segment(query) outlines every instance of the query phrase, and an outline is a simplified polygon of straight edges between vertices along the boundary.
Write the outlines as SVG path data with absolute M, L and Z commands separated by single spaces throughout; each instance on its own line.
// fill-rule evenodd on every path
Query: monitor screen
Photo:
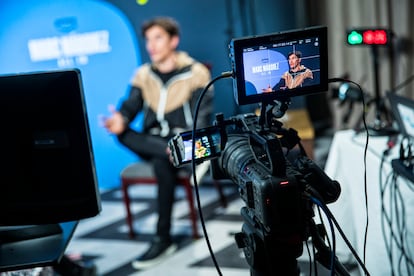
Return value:
M 327 91 L 328 87 L 327 27 L 314 27 L 306 29 L 244 38 L 232 39 L 230 46 L 232 64 L 234 75 L 234 96 L 237 104 L 241 105 L 282 99 Z
M 2 119 L 2 125 L 0 137 L 2 164 L 0 171 L 2 178 L 0 189 L 0 226 L 13 225 L 46 224 L 77 220 L 97 215 L 101 209 L 98 187 L 96 177 L 95 168 L 80 71 L 76 69 L 66 70 L 38 72 L 4 75 L 0 75 L 0 115 Z

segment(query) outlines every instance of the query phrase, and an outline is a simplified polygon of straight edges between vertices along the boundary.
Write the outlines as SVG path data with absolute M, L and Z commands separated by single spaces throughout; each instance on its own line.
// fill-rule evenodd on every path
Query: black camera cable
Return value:
M 321 208 L 324 213 L 325 213 L 328 220 L 331 232 L 332 242 L 332 247 L 330 261 L 330 267 L 331 275 L 333 276 L 335 273 L 335 259 L 336 245 L 336 241 L 334 227 L 332 222 L 332 218 L 328 215 L 327 206 L 320 201 L 320 200 L 313 196 L 310 197 L 311 201 Z
M 402 194 L 402 184 L 407 182 L 396 183 L 400 175 L 394 171 L 388 174 L 385 181 L 382 180 L 381 169 L 380 172 L 380 176 L 381 212 L 381 227 L 387 253 L 390 263 L 392 275 L 403 275 L 402 269 L 404 261 L 406 268 L 406 273 L 412 275 L 414 264 L 413 256 L 410 256 L 408 248 L 407 239 L 408 228 L 405 220 L 406 216 L 406 212 L 404 198 Z M 388 192 L 388 211 L 385 205 L 385 197 Z M 411 183 L 407 183 L 407 188 L 412 191 L 414 191 L 414 187 L 412 187 Z M 395 257 L 394 253 L 395 249 L 399 249 L 400 255 Z M 398 267 L 398 272 L 394 271 L 395 267 Z M 398 260 L 399 261 L 394 264 L 394 260 Z M 387 232 L 389 236 L 387 239 Z
M 366 223 L 364 236 L 363 257 L 363 262 L 365 265 L 366 259 L 366 250 L 367 236 L 369 224 L 368 205 L 367 181 L 367 168 L 366 163 L 369 139 L 369 132 L 368 127 L 366 121 L 366 113 L 367 111 L 366 104 L 362 87 L 357 83 L 353 81 L 347 79 L 341 78 L 332 78 L 328 80 L 329 83 L 338 82 L 347 82 L 353 84 L 360 90 L 362 97 L 362 99 L 361 97 L 363 107 L 362 120 L 365 132 L 366 132 L 366 139 L 365 143 L 363 160 L 364 168 L 364 189 L 365 201 L 366 219 Z M 367 273 L 366 269 L 364 273 Z
M 202 99 L 212 84 L 213 85 L 218 79 L 228 78 L 233 76 L 233 72 L 227 71 L 216 77 L 207 84 L 199 96 L 197 100 L 196 105 L 194 109 L 193 121 L 192 136 L 192 158 L 191 162 L 193 174 L 194 188 L 195 188 L 196 198 L 199 214 L 204 236 L 210 253 L 212 259 L 216 269 L 219 275 L 222 275 L 222 273 L 216 259 L 213 251 L 211 245 L 206 228 L 205 223 L 203 216 L 202 209 L 199 192 L 196 174 L 195 149 L 195 136 L 197 127 L 196 126 L 198 114 Z
M 365 265 L 359 257 L 356 251 L 353 247 L 352 245 L 346 237 L 346 236 L 339 224 L 332 213 L 324 202 L 323 200 L 317 191 L 311 187 L 308 187 L 309 191 L 308 191 L 310 199 L 318 206 L 320 207 L 325 214 L 332 230 L 332 226 L 331 223 L 333 223 L 344 241 L 347 245 L 360 266 L 361 266 L 366 275 L 370 275 Z M 335 256 L 335 246 L 336 248 L 335 239 L 335 235 L 333 231 L 332 234 L 332 247 L 331 251 L 332 255 L 331 257 L 331 261 L 334 260 Z

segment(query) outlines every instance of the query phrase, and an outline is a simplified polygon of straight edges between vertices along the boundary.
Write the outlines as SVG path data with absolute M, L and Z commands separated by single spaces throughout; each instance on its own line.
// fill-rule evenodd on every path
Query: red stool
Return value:
M 127 216 L 126 218 L 129 229 L 129 235 L 132 239 L 135 235 L 133 227 L 132 216 L 130 208 L 130 199 L 128 189 L 131 185 L 153 184 L 157 184 L 157 181 L 153 173 L 151 165 L 145 162 L 137 162 L 129 165 L 121 171 L 121 181 L 123 196 L 124 203 L 126 210 Z M 197 216 L 196 209 L 194 203 L 193 187 L 192 186 L 190 180 L 192 176 L 191 173 L 184 170 L 179 170 L 177 178 L 177 184 L 184 186 L 188 203 L 189 204 L 190 216 L 192 226 L 193 234 L 193 238 L 196 239 L 200 238 L 198 231 L 197 220 Z

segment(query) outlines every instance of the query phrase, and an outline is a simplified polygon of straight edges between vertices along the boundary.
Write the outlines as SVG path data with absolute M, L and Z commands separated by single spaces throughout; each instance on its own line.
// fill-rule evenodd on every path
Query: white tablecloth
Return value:
M 339 199 L 335 202 L 328 205 L 328 207 L 336 218 L 342 229 L 362 260 L 363 260 L 365 227 L 367 218 L 364 181 L 364 151 L 366 139 L 365 133 L 355 134 L 354 130 L 338 131 L 333 139 L 325 168 L 326 173 L 333 179 L 339 182 L 342 190 Z M 388 185 L 385 194 L 386 201 L 381 201 L 381 194 L 380 179 L 385 184 L 387 175 L 392 172 L 391 160 L 399 157 L 399 145 L 393 148 L 384 162 L 381 179 L 380 174 L 381 157 L 386 147 L 388 137 L 377 137 L 369 136 L 366 167 L 368 210 L 369 220 L 366 247 L 366 266 L 370 274 L 374 276 L 380 275 L 389 276 L 393 267 L 397 275 L 409 275 L 405 263 L 399 264 L 397 258 L 401 252 L 395 248 L 391 251 L 386 249 L 385 240 L 389 241 L 389 227 L 385 226 L 386 239 L 384 238 L 381 220 L 381 202 L 384 202 L 385 210 L 390 211 L 390 205 L 389 195 L 390 185 Z M 413 258 L 414 254 L 414 191 L 407 186 L 414 184 L 402 177 L 397 178 L 398 187 L 402 192 L 405 209 L 405 214 L 398 208 L 398 218 L 405 222 L 407 226 L 407 232 L 403 239 L 408 247 L 407 251 Z M 341 262 L 355 261 L 352 256 L 351 252 L 343 241 L 338 232 L 336 232 L 337 247 L 336 252 Z M 393 215 L 393 227 L 397 225 L 397 214 Z M 394 256 L 393 264 L 390 263 L 388 252 Z M 411 273 L 414 273 L 414 266 L 410 265 Z M 403 270 L 398 270 L 399 266 Z

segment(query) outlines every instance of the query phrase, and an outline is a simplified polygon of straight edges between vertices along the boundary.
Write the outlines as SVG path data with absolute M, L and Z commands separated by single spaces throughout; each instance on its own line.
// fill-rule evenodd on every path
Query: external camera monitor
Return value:
M 327 29 L 326 27 L 314 27 L 305 29 L 243 38 L 233 39 L 230 44 L 230 53 L 234 75 L 234 96 L 238 105 L 284 99 L 297 96 L 327 91 L 328 87 Z
M 70 221 L 75 221 L 97 215 L 101 209 L 88 123 L 80 70 L 69 70 L 0 75 L 0 115 L 2 119 L 2 124 L 0 137 L 2 164 L 0 168 L 0 173 L 2 178 L 0 186 L 0 226 L 34 225 L 53 224 Z

